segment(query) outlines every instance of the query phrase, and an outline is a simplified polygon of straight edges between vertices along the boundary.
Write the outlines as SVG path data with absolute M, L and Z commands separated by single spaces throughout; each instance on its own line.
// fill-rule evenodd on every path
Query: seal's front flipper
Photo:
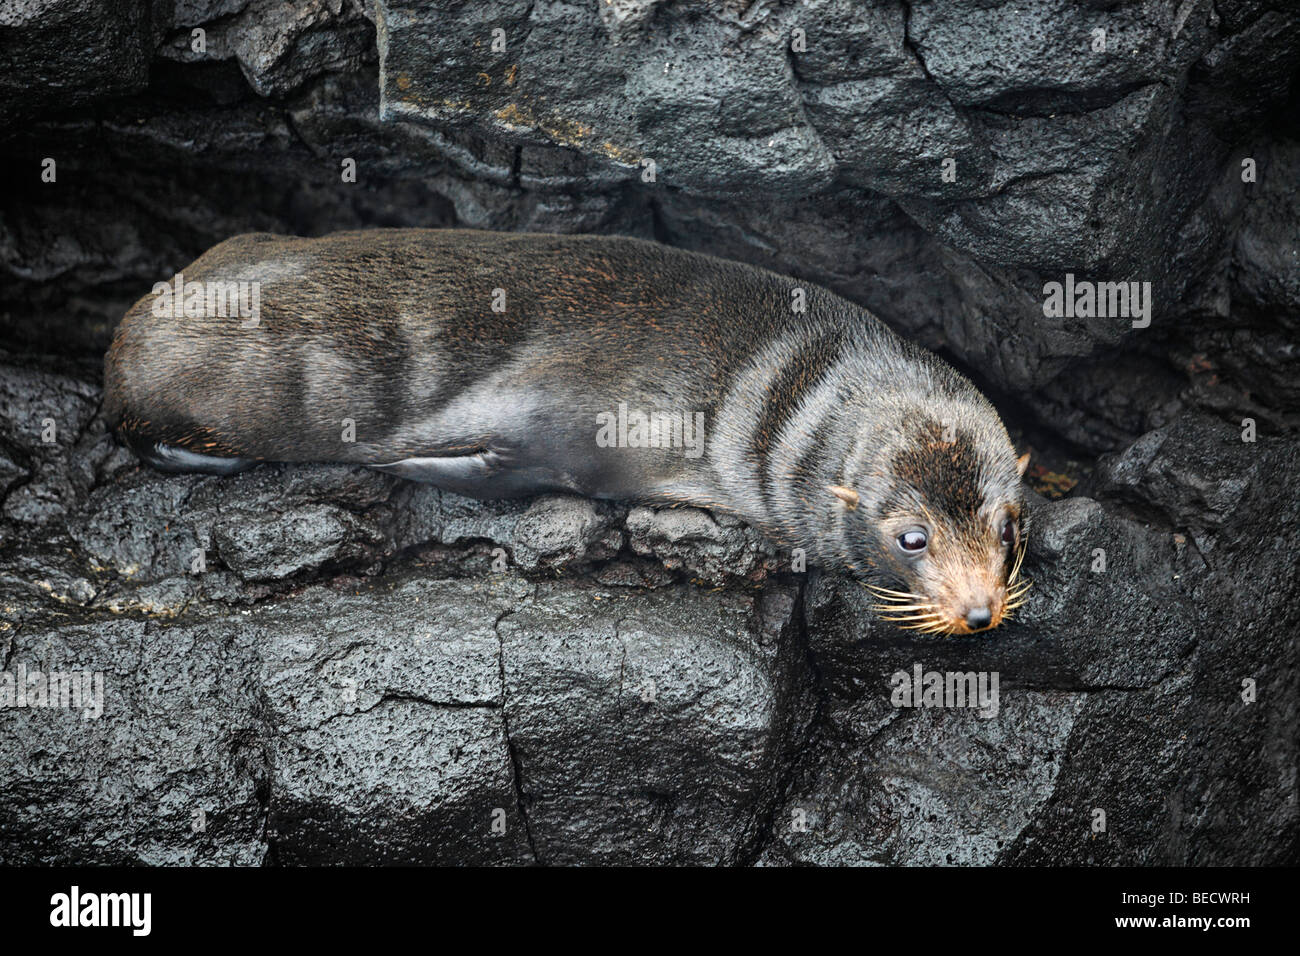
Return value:
M 467 455 L 409 458 L 386 464 L 370 464 L 370 468 L 410 480 L 431 483 L 444 487 L 481 482 L 492 477 L 499 472 L 501 465 L 500 456 L 488 450 Z
M 372 464 L 367 467 L 406 479 L 432 484 L 447 491 L 482 499 L 519 497 L 559 488 L 550 474 L 526 467 L 497 449 L 486 449 L 469 454 L 411 458 L 385 464 Z

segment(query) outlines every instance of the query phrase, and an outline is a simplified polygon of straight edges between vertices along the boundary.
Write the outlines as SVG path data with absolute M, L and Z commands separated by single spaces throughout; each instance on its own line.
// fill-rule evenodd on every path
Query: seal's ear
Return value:
M 1026 452 L 1017 459 L 1017 464 L 1018 476 L 1023 477 L 1027 469 L 1030 459 L 1030 453 Z
M 827 486 L 827 490 L 841 500 L 846 506 L 848 510 L 855 510 L 859 503 L 860 497 L 858 492 L 843 486 L 837 485 Z

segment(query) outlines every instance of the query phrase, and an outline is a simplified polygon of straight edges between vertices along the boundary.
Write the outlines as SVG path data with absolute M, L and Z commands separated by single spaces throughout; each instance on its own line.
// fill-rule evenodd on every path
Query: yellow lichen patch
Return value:
M 593 131 L 591 127 L 577 121 L 554 117 L 539 118 L 529 108 L 510 103 L 494 112 L 494 116 L 503 123 L 513 128 L 533 130 L 543 133 L 559 145 L 575 146 L 590 137 Z
M 428 109 L 429 102 L 426 96 L 418 90 L 408 89 L 398 94 L 393 96 L 394 101 L 416 107 L 422 110 Z
M 500 121 L 508 125 L 520 127 L 532 127 L 531 118 L 514 104 L 509 104 L 495 111 L 494 116 Z
M 514 86 L 518 76 L 518 63 L 511 65 L 506 72 L 505 77 L 505 82 L 507 86 Z
M 540 118 L 529 107 L 511 103 L 493 112 L 494 117 L 508 127 L 542 133 L 558 145 L 577 147 L 586 146 L 595 131 L 592 127 L 582 122 L 552 115 Z M 631 150 L 609 141 L 594 146 L 596 152 L 618 162 L 633 165 L 639 164 L 639 156 Z
M 400 90 L 408 90 L 411 84 L 409 76 L 404 73 L 398 75 L 395 82 L 397 86 Z
M 187 601 L 179 605 L 171 605 L 154 603 L 146 598 L 142 599 L 128 596 L 124 598 L 114 599 L 105 605 L 106 609 L 114 615 L 137 614 L 142 614 L 147 617 L 159 620 L 171 620 L 176 618 L 185 611 L 190 602 Z
M 600 145 L 600 152 L 607 157 L 618 162 L 634 166 L 640 164 L 640 155 L 627 148 L 608 141 Z
M 589 138 L 594 131 L 592 127 L 577 121 L 552 117 L 542 123 L 541 128 L 559 142 L 575 142 Z

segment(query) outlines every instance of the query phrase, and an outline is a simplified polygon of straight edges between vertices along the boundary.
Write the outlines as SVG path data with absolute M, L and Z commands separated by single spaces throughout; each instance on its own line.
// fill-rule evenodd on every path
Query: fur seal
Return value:
M 923 631 L 968 633 L 996 626 L 1023 598 L 1024 501 L 1020 481 L 1028 456 L 1019 459 L 996 411 L 971 383 L 936 356 L 896 336 L 870 313 L 826 290 L 761 269 L 631 238 L 383 228 L 304 239 L 252 233 L 221 242 L 126 312 L 105 359 L 106 413 L 122 439 L 149 463 L 162 469 L 230 474 L 264 461 L 356 463 L 483 499 L 561 490 L 594 497 L 696 505 L 738 514 L 779 544 L 866 579 L 890 619 Z

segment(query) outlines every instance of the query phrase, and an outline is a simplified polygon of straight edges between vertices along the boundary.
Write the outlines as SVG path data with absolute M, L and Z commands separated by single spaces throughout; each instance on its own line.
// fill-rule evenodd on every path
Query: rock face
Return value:
M 168 4 L 21 0 L 0 10 L 0 171 L 14 187 L 0 196 L 0 683 L 0 862 L 193 863 L 1265 864 L 1300 860 L 1297 790 L 1300 417 L 1300 129 L 1295 125 L 1300 19 L 1292 5 L 1248 2 L 1019 3 L 1014 10 L 976 2 L 592 3 L 192 0 Z M 857 584 L 815 570 L 803 574 L 749 528 L 697 509 L 659 510 L 558 496 L 482 504 L 356 468 L 265 467 L 225 480 L 143 470 L 99 419 L 99 359 L 124 308 L 218 240 L 252 229 L 308 234 L 389 224 L 625 233 L 751 262 L 826 284 L 952 360 L 986 389 L 1034 460 L 1029 602 L 1010 625 L 977 639 L 920 638 L 879 622 Z M 1075 280 L 1152 283 L 1150 325 L 1124 315 L 1045 317 L 1044 285 Z M 986 707 L 898 707 L 900 690 L 934 673 L 999 681 Z

